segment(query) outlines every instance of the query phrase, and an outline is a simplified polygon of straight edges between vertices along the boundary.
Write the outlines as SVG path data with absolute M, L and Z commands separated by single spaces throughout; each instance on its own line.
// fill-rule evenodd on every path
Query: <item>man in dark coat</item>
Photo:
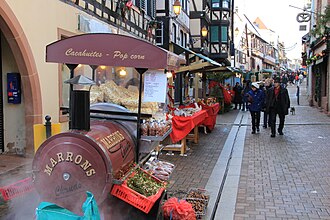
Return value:
M 243 102 L 242 98 L 243 98 L 242 92 L 243 88 L 240 86 L 239 82 L 236 82 L 236 83 L 233 89 L 234 93 L 234 98 L 233 102 L 235 105 L 234 109 L 237 109 L 237 106 L 239 106 L 238 109 L 241 109 L 241 106 Z
M 276 120 L 277 114 L 279 117 L 279 124 L 278 131 L 279 135 L 283 135 L 283 130 L 285 119 L 285 115 L 288 115 L 289 110 L 290 106 L 290 100 L 287 89 L 280 85 L 280 78 L 276 78 L 274 82 L 274 86 L 267 91 L 266 108 L 266 110 L 269 114 L 269 118 L 271 126 L 271 137 L 275 137 L 275 132 Z

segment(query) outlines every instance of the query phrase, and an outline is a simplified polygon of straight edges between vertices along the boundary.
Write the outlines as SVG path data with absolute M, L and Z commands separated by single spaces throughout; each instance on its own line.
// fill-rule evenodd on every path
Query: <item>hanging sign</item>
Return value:
M 299 13 L 296 18 L 296 19 L 299 23 L 306 22 L 310 21 L 311 18 L 311 14 L 309 13 Z
M 166 97 L 167 78 L 163 71 L 155 70 L 148 70 L 144 75 L 144 96 L 143 101 L 146 102 L 156 102 L 165 103 Z

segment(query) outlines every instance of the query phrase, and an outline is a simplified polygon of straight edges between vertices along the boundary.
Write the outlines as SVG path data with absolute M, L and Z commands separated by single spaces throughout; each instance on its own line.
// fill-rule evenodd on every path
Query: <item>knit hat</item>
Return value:
M 254 87 L 258 89 L 259 89 L 259 84 L 257 82 L 253 82 L 252 85 Z

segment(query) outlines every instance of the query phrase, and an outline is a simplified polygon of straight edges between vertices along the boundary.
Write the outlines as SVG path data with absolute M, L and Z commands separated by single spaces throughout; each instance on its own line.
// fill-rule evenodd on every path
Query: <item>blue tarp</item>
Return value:
M 85 202 L 84 202 L 82 206 L 82 210 L 84 214 L 83 216 L 76 215 L 76 214 L 64 208 L 52 203 L 46 202 L 41 202 L 36 210 L 36 216 L 37 220 L 100 220 L 100 216 L 96 201 L 95 200 L 93 194 L 89 192 L 86 192 L 87 196 L 87 198 Z

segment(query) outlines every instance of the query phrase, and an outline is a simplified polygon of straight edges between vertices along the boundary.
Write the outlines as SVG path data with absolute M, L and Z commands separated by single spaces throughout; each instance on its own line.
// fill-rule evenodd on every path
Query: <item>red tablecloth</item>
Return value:
M 173 143 L 177 142 L 181 140 L 190 133 L 191 130 L 196 126 L 203 122 L 207 116 L 207 112 L 206 110 L 202 110 L 189 117 L 175 116 L 172 119 L 172 131 L 170 135 L 171 139 Z
M 202 105 L 202 109 L 206 110 L 207 112 L 207 116 L 201 124 L 202 125 L 206 126 L 209 130 L 213 130 L 215 126 L 216 122 L 217 115 L 220 109 L 220 107 L 219 103 L 217 103 L 210 106 L 206 105 Z

